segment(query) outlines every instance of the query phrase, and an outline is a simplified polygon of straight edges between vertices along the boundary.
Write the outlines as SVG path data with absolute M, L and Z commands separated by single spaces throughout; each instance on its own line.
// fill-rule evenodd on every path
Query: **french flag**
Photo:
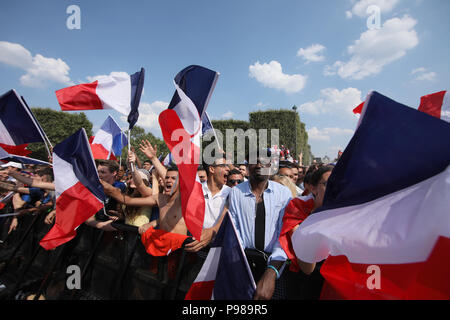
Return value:
M 107 109 L 113 109 L 124 115 L 128 115 L 129 129 L 131 129 L 137 121 L 139 116 L 138 109 L 139 104 L 144 83 L 145 69 L 141 67 L 141 70 L 131 75 L 124 72 L 113 72 L 108 76 L 102 76 L 97 80 L 91 83 L 77 85 L 61 89 L 55 92 L 62 111 L 96 110 Z
M 418 110 L 424 112 L 433 116 L 440 119 L 450 122 L 450 97 L 447 91 L 441 91 L 421 97 L 421 101 Z
M 256 286 L 242 247 L 238 239 L 237 232 L 228 211 L 225 216 L 218 232 L 214 240 L 204 263 L 197 277 L 185 297 L 186 300 L 252 300 Z
M 90 217 L 103 208 L 105 196 L 102 185 L 100 183 L 98 175 L 85 130 L 83 128 L 78 131 L 62 142 L 56 145 L 53 150 L 53 168 L 55 179 L 56 207 L 56 220 L 54 226 L 44 237 L 39 244 L 48 251 L 73 239 L 76 235 L 76 229 L 85 221 Z
M 291 200 L 286 207 L 284 212 L 282 228 L 280 233 L 279 240 L 280 244 L 287 255 L 288 258 L 291 262 L 289 269 L 294 272 L 298 272 L 300 270 L 291 241 L 292 231 L 295 226 L 302 223 L 311 213 L 314 207 L 314 197 L 312 193 L 311 194 L 304 196 L 297 197 Z
M 160 113 L 158 120 L 162 131 L 163 137 L 179 169 L 179 176 L 182 213 L 188 229 L 196 239 L 200 239 L 204 219 L 205 205 L 202 187 L 197 175 L 197 169 L 200 162 L 200 138 L 202 134 L 202 119 L 218 78 L 218 73 L 203 67 L 195 65 L 191 65 L 179 72 L 174 80 L 176 90 L 167 109 Z
M 118 125 L 110 115 L 108 117 L 97 132 L 94 138 L 91 143 L 91 147 L 94 159 L 108 159 L 117 160 L 122 153 L 122 148 L 128 145 L 128 141 L 126 137 L 122 132 Z
M 11 154 L 7 152 L 1 147 L 0 148 L 0 159 L 1 161 L 6 163 L 11 161 L 14 162 L 25 164 L 30 164 L 47 165 L 51 165 L 50 163 L 36 159 L 31 158 L 23 156 Z
M 26 156 L 32 151 L 26 150 L 28 143 L 37 142 L 45 142 L 44 138 L 45 134 L 23 98 L 13 89 L 0 96 L 0 146 L 8 153 L 16 155 Z
M 450 99 L 449 94 L 445 91 L 438 92 L 427 95 L 421 97 L 420 104 L 418 110 L 426 113 L 430 115 L 448 122 L 450 122 Z M 363 108 L 364 102 L 359 105 L 353 109 L 353 113 L 357 114 L 361 114 Z
M 293 235 L 291 240 L 297 257 L 301 260 L 311 263 L 326 260 L 320 269 L 325 282 L 321 298 L 350 299 L 450 299 L 450 281 L 448 275 L 450 268 L 450 149 L 447 144 L 450 139 L 450 123 L 396 102 L 376 92 L 371 92 L 365 102 L 357 130 L 336 165 L 328 181 L 323 206 L 303 221 Z

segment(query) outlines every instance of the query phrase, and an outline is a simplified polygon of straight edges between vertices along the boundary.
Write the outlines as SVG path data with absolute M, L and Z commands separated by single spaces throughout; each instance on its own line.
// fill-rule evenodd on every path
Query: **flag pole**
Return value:
M 130 153 L 131 149 L 131 129 L 129 129 L 128 132 L 128 154 Z M 134 163 L 130 163 L 131 170 L 132 174 L 135 170 L 134 165 Z

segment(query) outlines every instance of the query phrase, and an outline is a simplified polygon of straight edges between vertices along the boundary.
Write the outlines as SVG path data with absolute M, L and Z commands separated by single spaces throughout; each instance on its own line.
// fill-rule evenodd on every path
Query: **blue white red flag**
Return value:
M 9 153 L 21 155 L 26 155 L 30 153 L 29 151 L 25 149 L 28 143 L 37 142 L 45 142 L 44 138 L 45 134 L 39 124 L 34 117 L 23 98 L 13 89 L 0 96 L 0 146 Z
M 40 242 L 40 245 L 47 250 L 52 249 L 73 239 L 76 235 L 76 229 L 85 221 L 101 209 L 105 198 L 103 188 L 100 182 L 95 164 L 84 128 L 78 131 L 62 142 L 56 145 L 53 150 L 53 169 L 55 178 L 56 208 L 56 219 L 53 227 Z
M 446 143 L 450 140 L 450 123 L 441 120 L 396 102 L 376 92 L 372 92 L 364 104 L 357 130 L 336 165 L 328 181 L 322 207 L 304 220 L 293 234 L 292 243 L 297 257 L 306 262 L 316 262 L 327 259 L 320 269 L 326 281 L 322 294 L 322 298 L 359 299 L 450 299 L 450 281 L 448 275 L 450 268 L 450 149 Z
M 180 192 L 183 217 L 190 232 L 196 239 L 200 239 L 204 219 L 205 205 L 202 187 L 197 175 L 197 169 L 200 162 L 200 139 L 202 132 L 202 119 L 215 86 L 219 73 L 200 66 L 191 65 L 179 72 L 174 79 L 176 90 L 168 108 L 159 114 L 159 122 L 164 139 L 179 169 Z
M 212 299 L 219 300 L 252 300 L 256 286 L 242 247 L 239 241 L 235 227 L 227 211 L 219 230 L 214 240 L 211 245 L 208 255 L 197 277 L 188 292 L 185 298 L 187 300 L 208 300 Z
M 47 165 L 51 165 L 50 163 L 36 159 L 26 157 L 7 153 L 1 146 L 0 148 L 0 160 L 4 162 L 7 162 L 11 161 L 24 164 L 32 164 Z
M 110 159 L 117 160 L 120 156 L 124 147 L 128 145 L 128 140 L 112 117 L 108 115 L 108 117 L 97 132 L 94 138 L 91 143 L 91 147 L 94 159 Z
M 103 109 L 113 109 L 128 117 L 129 129 L 131 129 L 137 121 L 139 116 L 138 108 L 144 83 L 145 71 L 142 67 L 140 71 L 130 75 L 124 72 L 114 72 L 107 76 L 102 76 L 97 80 L 91 83 L 77 85 L 60 89 L 55 92 L 62 111 L 96 110 Z

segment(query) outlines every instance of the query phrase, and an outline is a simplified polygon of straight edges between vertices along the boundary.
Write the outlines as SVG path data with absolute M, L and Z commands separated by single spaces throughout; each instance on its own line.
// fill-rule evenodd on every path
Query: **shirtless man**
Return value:
M 167 169 L 163 166 L 156 156 L 156 147 L 152 147 L 149 142 L 146 140 L 141 143 L 140 149 L 152 162 L 159 176 L 164 178 L 163 180 L 164 184 L 162 193 L 145 196 L 138 198 L 134 198 L 121 194 L 120 191 L 104 181 L 101 181 L 103 185 L 106 194 L 112 197 L 118 201 L 129 206 L 153 206 L 157 205 L 159 208 L 159 217 L 158 221 L 153 221 L 139 227 L 139 233 L 142 234 L 152 226 L 156 228 L 157 224 L 160 229 L 170 232 L 187 235 L 187 228 L 184 220 L 182 216 L 178 179 L 178 170 L 175 166 Z M 149 194 L 148 187 L 139 183 L 139 181 L 135 181 L 136 186 L 142 195 Z M 133 161 L 133 157 L 129 157 L 129 161 Z

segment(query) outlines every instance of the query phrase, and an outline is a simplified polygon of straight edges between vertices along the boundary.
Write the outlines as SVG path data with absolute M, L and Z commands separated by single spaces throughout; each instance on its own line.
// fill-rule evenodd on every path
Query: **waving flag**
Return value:
M 321 272 L 327 282 L 322 297 L 353 299 L 450 299 L 450 281 L 448 275 L 450 268 L 450 150 L 447 143 L 450 139 L 450 124 L 398 103 L 373 91 L 364 105 L 358 128 L 328 180 L 323 206 L 307 218 L 293 234 L 292 241 L 296 256 L 305 262 L 316 262 L 328 258 L 322 266 Z
M 0 160 L 5 163 L 11 161 L 24 164 L 34 164 L 47 165 L 51 165 L 50 163 L 43 161 L 18 155 L 10 154 L 7 152 L 1 147 L 0 148 Z
M 239 241 L 235 227 L 228 213 L 226 213 L 219 230 L 214 240 L 204 263 L 197 277 L 188 292 L 185 298 L 187 300 L 208 300 L 212 299 L 221 300 L 252 300 L 256 286 L 242 247 Z
M 45 142 L 44 138 L 45 134 L 39 124 L 34 117 L 31 111 L 26 104 L 23 98 L 19 96 L 17 92 L 13 89 L 0 96 L 0 145 L 7 153 L 24 156 L 27 156 L 31 151 L 25 149 L 28 143 L 37 142 Z
M 167 154 L 163 161 L 163 165 L 166 167 L 170 166 L 174 164 L 173 158 L 171 153 L 170 153 L 168 154 Z
M 180 192 L 183 217 L 189 230 L 195 238 L 200 239 L 204 219 L 205 205 L 202 187 L 197 175 L 197 170 L 200 160 L 200 137 L 202 133 L 202 119 L 218 77 L 218 73 L 203 67 L 192 65 L 179 72 L 174 79 L 176 90 L 168 108 L 159 114 L 159 122 L 164 139 L 174 158 L 179 170 Z
M 96 110 L 101 109 L 113 109 L 128 117 L 129 127 L 131 129 L 137 121 L 139 115 L 138 108 L 144 83 L 145 70 L 141 67 L 141 71 L 137 72 L 132 75 L 122 72 L 114 72 L 108 76 L 103 76 L 91 83 L 77 85 L 61 89 L 56 91 L 56 96 L 62 111 Z
M 110 159 L 117 160 L 122 153 L 122 148 L 128 145 L 128 141 L 126 137 L 122 132 L 118 125 L 110 115 L 108 117 L 97 132 L 94 138 L 91 143 L 91 147 L 94 159 Z
M 52 249 L 71 240 L 76 236 L 76 229 L 85 221 L 101 209 L 105 198 L 102 185 L 100 183 L 98 175 L 84 128 L 83 128 L 62 142 L 56 145 L 53 150 L 53 167 L 55 179 L 56 207 L 56 220 L 54 225 L 51 229 L 40 242 L 40 245 L 47 250 Z
M 437 118 L 450 122 L 450 97 L 447 91 L 443 91 L 431 94 L 421 97 L 421 101 L 418 110 L 429 114 Z

